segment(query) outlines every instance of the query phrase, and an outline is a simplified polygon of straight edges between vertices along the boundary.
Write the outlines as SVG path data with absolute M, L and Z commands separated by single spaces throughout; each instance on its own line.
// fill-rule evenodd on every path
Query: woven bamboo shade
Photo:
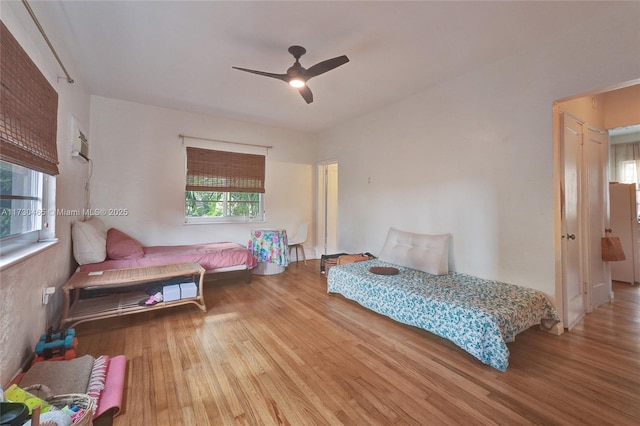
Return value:
M 186 191 L 248 192 L 253 193 L 264 193 L 265 169 L 265 155 L 259 155 L 203 149 L 191 147 L 187 147 L 187 168 Z
M 56 139 L 57 135 L 57 120 L 58 96 L 56 92 L 2 22 L 0 24 L 0 158 L 5 161 L 16 164 L 51 175 L 58 174 L 58 160 Z

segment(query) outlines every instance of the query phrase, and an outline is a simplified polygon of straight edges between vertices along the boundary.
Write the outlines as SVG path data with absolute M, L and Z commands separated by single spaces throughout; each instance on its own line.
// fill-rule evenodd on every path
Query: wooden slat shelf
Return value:
M 66 327 L 83 322 L 148 311 L 189 304 L 194 304 L 206 313 L 206 308 L 203 295 L 203 278 L 205 270 L 194 262 L 153 267 L 135 268 L 105 271 L 100 275 L 90 275 L 86 272 L 76 272 L 63 287 L 65 302 L 62 323 Z M 198 287 L 196 297 L 185 298 L 169 302 L 160 302 L 153 305 L 139 305 L 140 301 L 148 299 L 149 295 L 143 291 L 124 291 L 138 285 L 182 276 L 186 277 L 192 276 Z M 79 290 L 91 291 L 108 289 L 115 292 L 109 295 L 79 299 Z M 75 293 L 72 302 L 71 292 Z M 117 292 L 119 288 L 123 291 Z

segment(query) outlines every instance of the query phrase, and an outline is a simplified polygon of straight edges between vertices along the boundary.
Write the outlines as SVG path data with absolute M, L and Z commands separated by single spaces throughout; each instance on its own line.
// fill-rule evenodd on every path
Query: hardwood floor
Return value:
M 614 282 L 615 300 L 587 316 L 572 332 L 557 337 L 534 328 L 525 331 L 510 345 L 510 365 L 505 374 L 485 365 L 451 343 L 422 330 L 400 324 L 326 291 L 326 278 L 319 273 L 319 261 L 291 264 L 283 275 L 254 276 L 252 283 L 224 282 L 205 284 L 206 315 L 191 305 L 78 325 L 79 354 L 127 355 L 128 364 L 123 413 L 114 419 L 114 425 L 419 425 L 527 425 L 640 425 L 640 287 Z

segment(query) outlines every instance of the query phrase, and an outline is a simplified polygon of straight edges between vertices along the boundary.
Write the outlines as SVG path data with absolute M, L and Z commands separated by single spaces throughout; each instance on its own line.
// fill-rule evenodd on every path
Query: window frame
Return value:
M 56 178 L 45 173 L 8 162 L 1 161 L 14 167 L 19 167 L 30 172 L 37 173 L 39 190 L 38 194 L 33 193 L 27 194 L 14 194 L 15 187 L 10 195 L 17 195 L 13 200 L 21 200 L 38 197 L 40 204 L 36 209 L 22 209 L 11 206 L 6 213 L 0 209 L 0 214 L 4 213 L 10 217 L 19 217 L 26 215 L 38 218 L 35 228 L 22 232 L 8 235 L 0 238 L 0 269 L 13 264 L 52 245 L 58 241 L 55 237 L 55 196 Z M 29 185 L 33 188 L 33 183 Z
M 55 236 L 56 176 L 59 172 L 57 147 L 58 95 L 49 81 L 43 74 L 4 24 L 0 21 L 0 95 L 1 101 L 0 112 L 0 158 L 4 162 L 36 173 L 42 189 L 38 195 L 40 199 L 36 205 L 25 206 L 21 209 L 12 202 L 8 214 L 35 215 L 42 218 L 34 220 L 38 229 L 30 229 L 0 238 L 0 270 L 17 263 L 57 243 Z M 23 194 L 28 191 L 16 190 L 13 186 L 15 180 L 12 176 L 11 194 L 5 193 L 7 199 L 24 201 L 30 197 Z
M 8 235 L 3 235 L 0 231 L 0 242 L 4 242 L 17 237 L 42 229 L 43 221 L 37 218 L 43 214 L 44 184 L 44 173 L 5 161 L 1 160 L 0 165 L 2 172 L 3 186 L 5 173 L 10 176 L 11 187 L 6 193 L 0 192 L 0 200 L 3 204 L 8 204 L 8 207 L 0 206 L 0 220 L 5 221 L 8 217 Z
M 219 192 L 223 194 L 223 201 L 219 201 L 223 203 L 223 216 L 188 216 L 186 207 L 187 203 L 186 194 L 189 191 L 185 191 L 185 201 L 184 205 L 185 209 L 185 224 L 203 224 L 226 223 L 258 223 L 265 222 L 264 193 L 250 193 L 259 195 L 259 206 L 260 214 L 257 216 L 245 216 L 227 215 L 228 210 L 229 196 L 231 192 L 213 191 L 190 191 L 193 192 Z

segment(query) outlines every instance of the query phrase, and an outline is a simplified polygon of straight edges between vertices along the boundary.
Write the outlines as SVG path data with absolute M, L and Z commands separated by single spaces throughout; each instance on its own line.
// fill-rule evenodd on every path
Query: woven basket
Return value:
M 76 406 L 85 410 L 84 414 L 79 418 L 73 422 L 72 426 L 92 426 L 94 422 L 92 422 L 94 411 L 94 400 L 88 394 L 70 394 L 54 395 L 50 388 L 45 385 L 38 384 L 24 388 L 24 390 L 42 398 L 55 407 L 60 409 L 66 406 L 71 407 Z M 45 425 L 49 422 L 44 422 L 40 425 Z

